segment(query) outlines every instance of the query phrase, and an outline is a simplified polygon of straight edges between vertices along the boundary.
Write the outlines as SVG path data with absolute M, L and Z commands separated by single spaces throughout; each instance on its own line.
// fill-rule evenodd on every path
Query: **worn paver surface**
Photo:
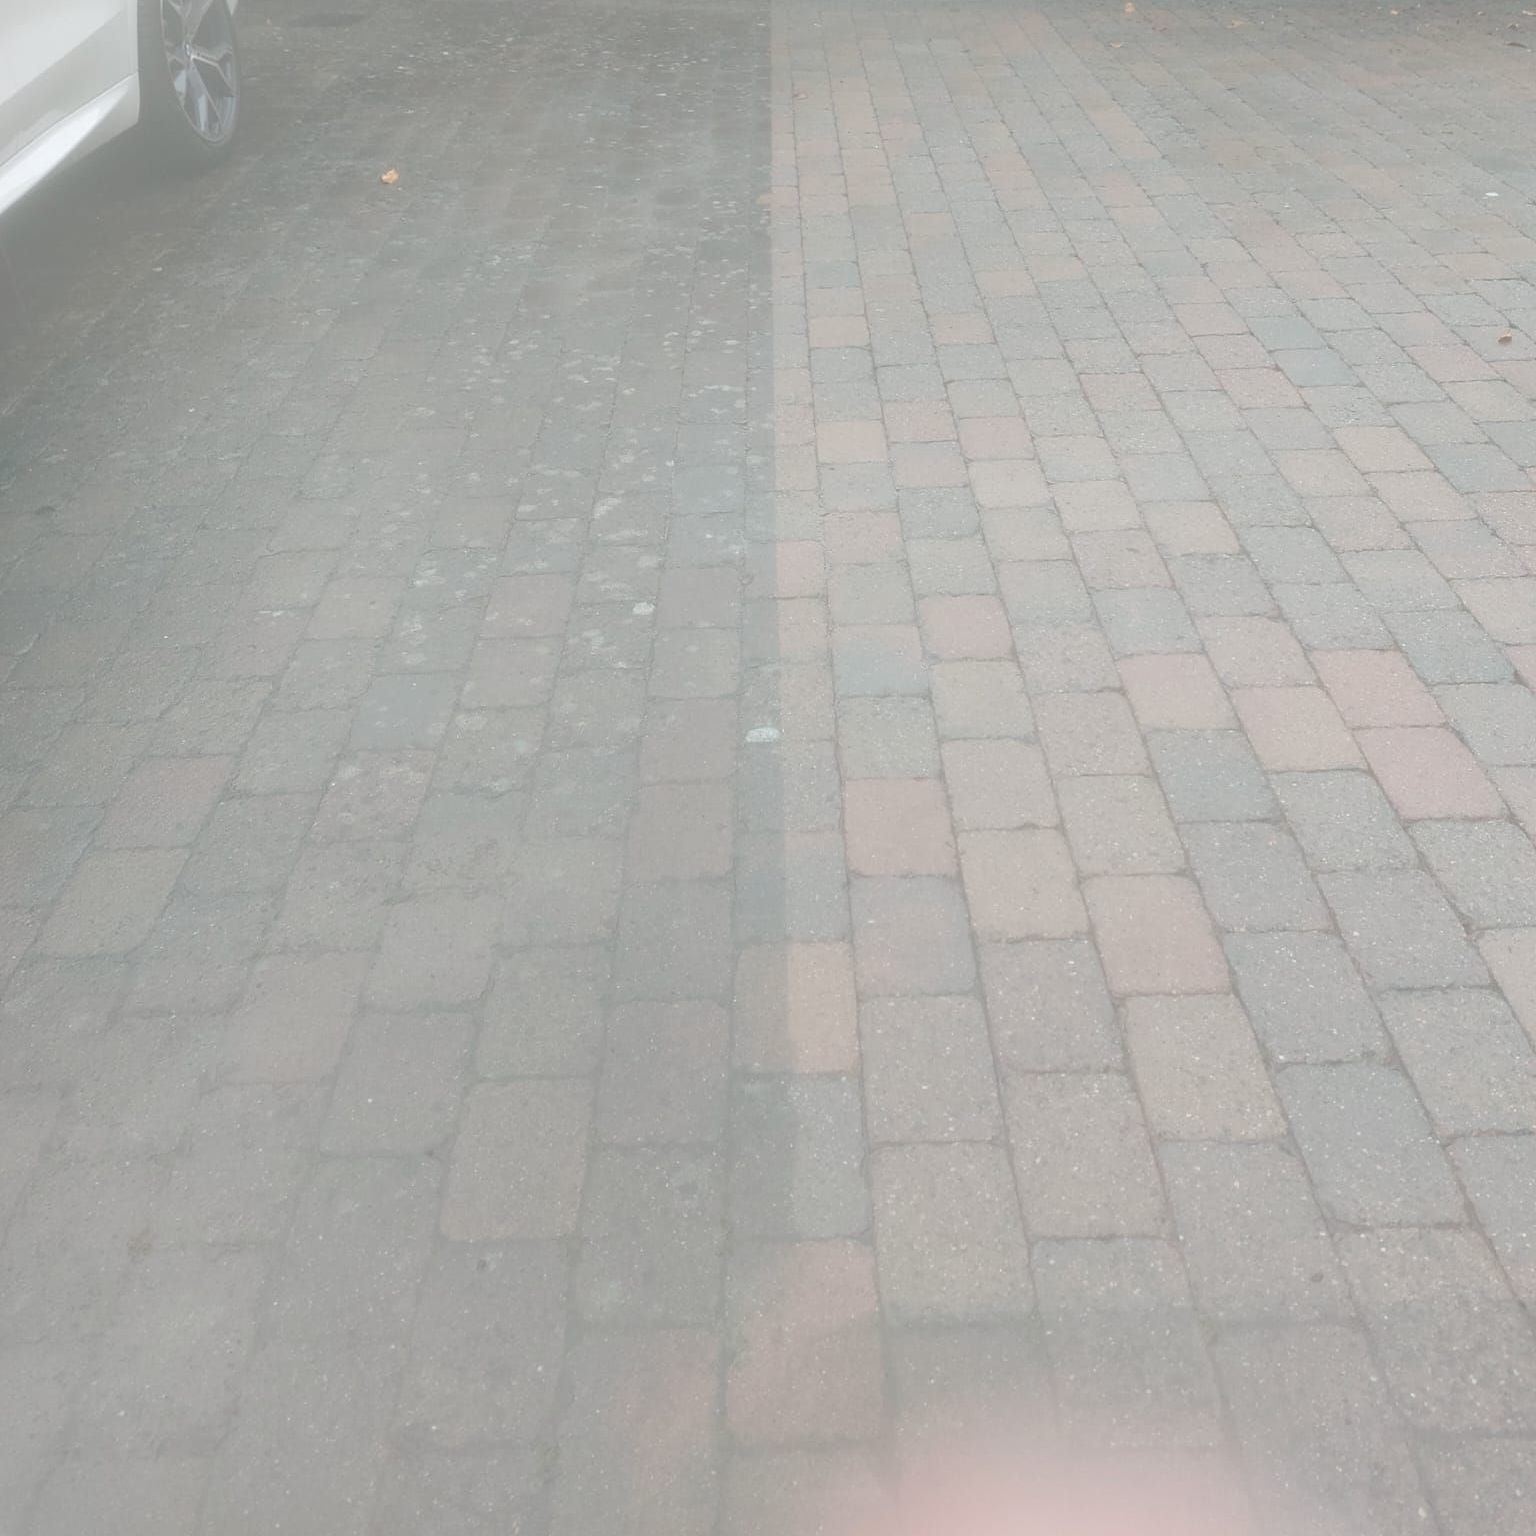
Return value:
M 1258 1487 L 1318 1503 L 1348 1536 L 1517 1536 L 1536 1527 L 1536 605 L 1536 27 L 1517 6 L 1216 3 L 819 6 L 800 0 L 246 2 L 250 136 L 232 165 L 193 184 L 152 180 L 119 145 L 8 221 L 0 339 L 0 1529 L 8 1536 L 754 1536 L 817 1531 L 816 1490 L 949 1426 L 1052 1419 L 1092 1437 L 1243 1455 Z

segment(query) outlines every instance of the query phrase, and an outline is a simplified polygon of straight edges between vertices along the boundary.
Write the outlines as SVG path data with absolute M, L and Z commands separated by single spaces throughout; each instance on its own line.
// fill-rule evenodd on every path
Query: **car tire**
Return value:
M 236 33 L 226 0 L 139 0 L 140 121 L 157 157 L 190 169 L 214 165 L 230 154 L 239 123 L 241 75 Z

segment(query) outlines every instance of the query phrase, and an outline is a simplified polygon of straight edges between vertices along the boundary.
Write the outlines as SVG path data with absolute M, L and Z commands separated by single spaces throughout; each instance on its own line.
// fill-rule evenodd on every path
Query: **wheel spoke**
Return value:
M 233 122 L 238 88 L 235 46 L 224 7 L 211 0 L 161 0 L 162 34 L 171 87 L 179 107 L 193 130 L 209 144 L 219 144 L 226 138 Z
M 188 50 L 191 61 L 203 78 L 206 85 L 227 97 L 233 96 L 235 90 L 234 73 L 234 50 L 230 44 L 224 43 L 211 48 L 195 45 Z
M 187 114 L 199 131 L 206 136 L 210 127 L 210 109 L 209 92 L 198 70 L 194 66 L 187 69 L 185 101 Z
M 201 28 L 209 10 L 212 0 L 162 0 L 178 18 L 183 42 L 189 43 L 194 39 Z

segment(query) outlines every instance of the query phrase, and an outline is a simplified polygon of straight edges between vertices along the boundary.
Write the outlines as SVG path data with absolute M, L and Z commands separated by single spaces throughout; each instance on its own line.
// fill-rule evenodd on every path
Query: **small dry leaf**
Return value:
M 1129 15 L 1135 14 L 1136 7 L 1132 0 L 1126 0 L 1124 7 L 1124 14 Z
M 1506 345 L 1512 343 L 1513 338 L 1512 333 L 1507 332 L 1500 335 L 1497 339 L 1500 345 Z
M 398 170 L 392 167 L 381 174 L 380 180 L 384 185 L 393 186 L 398 183 L 400 178 Z

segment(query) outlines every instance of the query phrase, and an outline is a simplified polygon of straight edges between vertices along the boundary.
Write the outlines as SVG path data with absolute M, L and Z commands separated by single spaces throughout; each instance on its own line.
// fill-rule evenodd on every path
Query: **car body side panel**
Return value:
M 0 167 L 0 215 L 64 162 L 101 144 L 132 127 L 139 119 L 139 80 L 136 73 L 120 81 L 92 101 L 56 121 Z
M 65 160 L 129 126 L 137 119 L 137 2 L 131 0 L 0 0 L 0 212 Z

